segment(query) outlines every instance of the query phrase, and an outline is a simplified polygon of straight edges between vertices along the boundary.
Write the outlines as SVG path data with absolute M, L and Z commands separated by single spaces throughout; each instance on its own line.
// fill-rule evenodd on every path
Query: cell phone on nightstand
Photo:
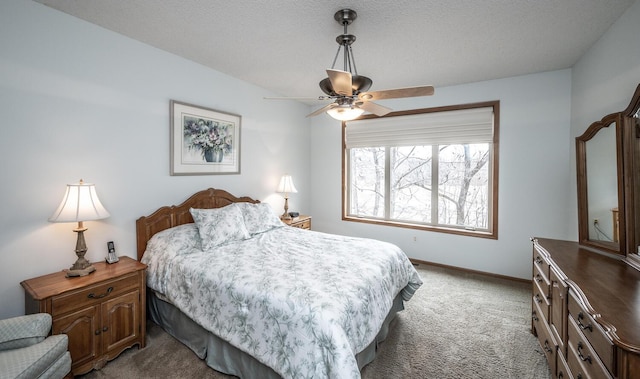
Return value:
M 119 259 L 116 254 L 115 249 L 115 247 L 113 241 L 108 241 L 107 244 L 108 250 L 108 254 L 106 258 L 106 262 L 110 264 L 111 264 L 115 263 L 119 261 Z

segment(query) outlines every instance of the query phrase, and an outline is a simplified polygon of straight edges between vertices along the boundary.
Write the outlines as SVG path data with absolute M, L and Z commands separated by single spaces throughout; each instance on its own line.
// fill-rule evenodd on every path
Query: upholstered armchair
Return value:
M 71 372 L 71 358 L 68 349 L 68 337 L 64 334 L 48 336 L 52 323 L 51 315 L 44 313 L 40 313 L 0 320 L 0 379 L 6 379 L 23 378 L 27 379 L 36 378 L 63 378 Z

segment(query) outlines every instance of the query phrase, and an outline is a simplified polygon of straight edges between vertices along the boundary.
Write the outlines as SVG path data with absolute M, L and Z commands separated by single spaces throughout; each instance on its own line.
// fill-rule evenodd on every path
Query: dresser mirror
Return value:
M 640 110 L 640 84 L 636 90 L 628 107 L 624 111 L 610 114 L 591 124 L 583 134 L 576 138 L 578 202 L 579 244 L 603 251 L 619 255 L 635 267 L 640 269 L 640 257 L 637 244 L 640 240 L 635 226 L 640 224 L 636 219 L 640 217 L 640 123 L 638 117 Z
M 622 158 L 621 139 L 622 128 L 617 114 L 607 116 L 600 121 L 594 123 L 580 136 L 576 140 L 578 187 L 579 238 L 581 244 L 594 247 L 612 253 L 618 253 L 623 254 L 623 247 L 621 241 L 624 237 L 624 217 L 620 217 L 624 205 L 620 171 Z

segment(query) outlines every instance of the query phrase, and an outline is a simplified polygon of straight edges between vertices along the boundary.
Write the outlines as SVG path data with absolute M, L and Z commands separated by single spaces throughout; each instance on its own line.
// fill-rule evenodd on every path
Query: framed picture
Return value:
M 241 116 L 222 112 L 194 105 L 171 100 L 170 105 L 171 133 L 171 175 L 240 174 L 240 140 Z

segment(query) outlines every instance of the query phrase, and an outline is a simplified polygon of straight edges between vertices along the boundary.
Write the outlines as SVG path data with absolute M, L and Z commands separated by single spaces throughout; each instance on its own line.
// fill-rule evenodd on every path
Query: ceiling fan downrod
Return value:
M 335 67 L 336 60 L 342 46 L 344 46 L 344 54 L 343 52 L 344 59 L 343 70 L 351 73 L 357 75 L 357 68 L 356 68 L 351 45 L 356 41 L 356 36 L 348 33 L 348 26 L 357 18 L 357 14 L 355 11 L 348 9 L 342 9 L 334 14 L 334 19 L 343 26 L 343 34 L 336 37 L 336 41 L 339 45 L 337 53 L 333 63 L 332 68 Z M 352 60 L 353 62 L 353 72 L 352 69 Z
M 336 41 L 339 45 L 338 49 L 333 61 L 331 68 L 335 68 L 336 62 L 342 48 L 344 46 L 343 57 L 343 71 L 348 72 L 352 74 L 352 84 L 353 96 L 357 96 L 358 93 L 366 91 L 372 86 L 372 80 L 365 76 L 358 75 L 353 51 L 351 45 L 356 41 L 356 36 L 348 33 L 348 27 L 357 17 L 357 13 L 350 9 L 342 9 L 334 14 L 334 18 L 339 24 L 343 25 L 344 30 L 343 34 L 336 36 Z M 330 96 L 338 96 L 333 87 L 329 78 L 324 78 L 319 84 L 322 91 Z

